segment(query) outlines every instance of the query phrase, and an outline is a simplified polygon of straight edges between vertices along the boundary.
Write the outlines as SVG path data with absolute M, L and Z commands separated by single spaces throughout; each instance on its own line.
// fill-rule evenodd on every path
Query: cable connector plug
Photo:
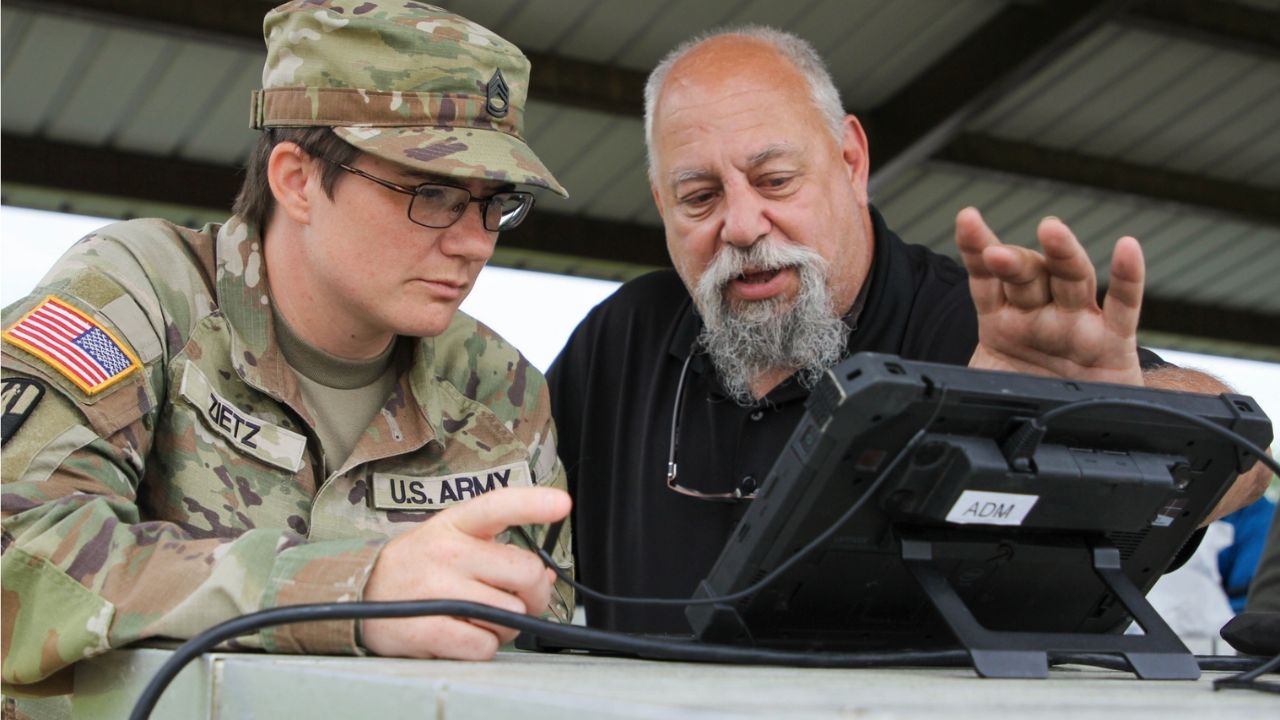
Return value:
M 1011 469 L 1016 472 L 1031 473 L 1036 471 L 1032 458 L 1047 431 L 1047 426 L 1042 423 L 1039 417 L 1034 417 L 1026 420 L 1002 443 L 1001 449 Z

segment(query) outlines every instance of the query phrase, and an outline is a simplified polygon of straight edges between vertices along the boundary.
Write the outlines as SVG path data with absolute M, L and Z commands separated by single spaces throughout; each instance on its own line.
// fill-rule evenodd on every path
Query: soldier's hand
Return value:
M 540 615 L 547 609 L 555 576 L 535 554 L 519 547 L 493 542 L 497 535 L 512 526 L 550 523 L 564 518 L 572 505 L 568 494 L 552 488 L 507 488 L 490 492 L 442 511 L 414 529 L 390 541 L 381 551 L 362 596 L 365 601 L 389 601 L 445 599 L 473 601 L 517 613 Z M 397 619 L 369 619 L 361 622 L 362 644 L 377 655 L 407 657 L 481 660 L 491 658 L 502 643 L 513 640 L 518 631 L 477 621 L 441 616 Z

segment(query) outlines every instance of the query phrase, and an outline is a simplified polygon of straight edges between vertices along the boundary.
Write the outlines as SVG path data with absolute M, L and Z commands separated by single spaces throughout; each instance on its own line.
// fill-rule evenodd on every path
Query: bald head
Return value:
M 866 185 L 869 165 L 866 138 L 857 119 L 844 113 L 830 79 L 811 47 L 794 37 L 766 29 L 746 29 L 700 38 L 676 50 L 651 75 L 646 94 L 646 123 L 651 191 L 663 222 L 669 254 L 705 322 L 702 342 L 727 389 L 742 403 L 758 397 L 798 370 L 802 380 L 819 376 L 840 354 L 847 329 L 841 318 L 851 306 L 870 265 L 873 249 Z
M 661 99 L 675 82 L 686 88 L 702 83 L 707 87 L 736 80 L 748 84 L 761 84 L 777 77 L 786 77 L 792 86 L 807 91 L 807 100 L 821 117 L 822 122 L 835 140 L 840 141 L 845 113 L 837 90 L 826 66 L 812 45 L 795 35 L 764 26 L 750 25 L 714 31 L 690 39 L 667 54 L 649 75 L 645 90 L 645 135 L 650 179 L 655 179 L 654 144 L 655 120 L 660 111 Z M 768 72 L 767 76 L 754 75 L 761 71 Z

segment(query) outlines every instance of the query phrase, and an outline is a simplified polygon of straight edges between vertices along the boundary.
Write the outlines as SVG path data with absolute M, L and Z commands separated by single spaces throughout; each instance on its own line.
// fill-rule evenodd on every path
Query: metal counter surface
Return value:
M 400 659 L 211 653 L 190 664 L 166 691 L 152 718 L 160 719 L 304 718 L 445 718 L 459 720 L 502 718 L 791 718 L 981 718 L 1034 716 L 1040 718 L 1270 718 L 1280 717 L 1280 698 L 1253 691 L 1212 691 L 1211 682 L 1221 673 L 1205 673 L 1199 681 L 1139 681 L 1128 673 L 1074 667 L 1058 668 L 1045 680 L 983 680 L 968 669 L 816 669 L 676 663 L 573 655 L 547 655 L 504 651 L 492 662 L 417 661 Z M 116 651 L 81 664 L 77 670 L 74 718 L 126 718 L 138 693 L 171 651 L 156 649 Z

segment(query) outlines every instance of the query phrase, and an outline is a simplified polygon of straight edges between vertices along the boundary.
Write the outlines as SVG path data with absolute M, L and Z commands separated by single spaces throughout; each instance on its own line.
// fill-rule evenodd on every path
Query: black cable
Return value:
M 436 615 L 462 617 L 497 624 L 568 644 L 655 660 L 826 668 L 917 667 L 971 667 L 969 652 L 959 648 L 870 652 L 827 652 L 770 650 L 611 632 L 547 621 L 473 602 L 449 600 L 393 602 L 351 602 L 285 606 L 233 618 L 195 636 L 178 647 L 143 689 L 130 715 L 130 720 L 147 720 L 166 687 L 188 663 L 222 642 L 274 625 L 315 621 L 379 618 L 397 618 Z M 1131 667 L 1122 659 L 1108 653 L 1047 653 L 1050 665 L 1072 664 L 1131 671 Z M 1246 658 L 1196 658 L 1205 669 L 1225 669 L 1221 666 L 1205 667 L 1205 661 L 1231 661 L 1230 670 L 1252 667 Z
M 1277 656 L 1247 671 L 1225 678 L 1216 679 L 1213 683 L 1214 691 L 1226 689 L 1239 689 L 1254 690 L 1273 693 L 1280 693 L 1280 683 L 1264 682 L 1256 679 L 1269 672 L 1274 673 L 1280 671 L 1280 655 Z
M 733 602 L 750 596 L 767 586 L 839 531 L 874 493 L 897 465 L 921 440 L 941 409 L 946 393 L 944 386 L 933 414 L 886 467 L 877 476 L 858 500 L 824 531 L 795 553 L 792 557 L 755 583 L 732 594 L 701 599 L 630 597 L 609 595 L 582 585 L 555 563 L 547 549 L 540 549 L 525 535 L 526 541 L 558 578 L 586 597 L 600 601 L 618 604 L 635 604 L 689 606 Z M 1280 465 L 1265 452 L 1235 432 L 1187 412 L 1139 400 L 1111 399 L 1097 399 L 1072 402 L 1047 411 L 1027 423 L 1024 427 L 1035 436 L 1033 440 L 1025 439 L 1021 441 L 1019 451 L 1029 456 L 1047 431 L 1049 421 L 1068 413 L 1094 406 L 1117 406 L 1140 407 L 1174 416 L 1209 430 L 1254 453 L 1267 466 L 1280 476 Z
M 558 579 L 568 584 L 582 595 L 596 600 L 618 604 L 638 604 L 668 606 L 691 606 L 717 604 L 736 601 L 751 596 L 770 584 L 826 542 L 849 521 L 890 475 L 892 471 L 924 438 L 929 427 L 938 416 L 944 404 L 947 389 L 942 385 L 934 410 L 930 417 L 874 479 L 863 493 L 849 508 L 826 529 L 797 551 L 788 559 L 756 582 L 743 589 L 733 593 L 705 598 L 662 598 L 614 596 L 590 588 L 580 583 L 560 567 L 554 560 L 545 545 L 539 549 L 525 533 L 525 539 L 529 546 L 555 574 Z M 524 528 L 518 528 L 523 535 Z
M 269 625 L 329 619 L 353 619 L 443 614 L 489 621 L 523 631 L 539 630 L 539 635 L 551 639 L 563 639 L 570 643 L 590 642 L 598 650 L 618 649 L 631 654 L 658 659 L 753 662 L 811 666 L 814 657 L 830 662 L 842 657 L 867 665 L 838 665 L 847 667 L 883 665 L 914 656 L 908 653 L 815 653 L 750 649 L 701 643 L 681 644 L 678 658 L 665 655 L 676 645 L 669 639 L 644 638 L 546 622 L 475 603 L 460 601 L 435 600 L 391 603 L 345 603 L 289 606 L 253 613 L 224 622 L 182 644 L 148 684 L 130 716 L 134 720 L 146 719 L 166 686 L 188 662 L 221 642 Z M 942 408 L 947 390 L 943 387 L 932 416 L 873 481 L 857 502 L 827 529 L 780 566 L 752 586 L 731 595 L 696 600 L 663 598 L 615 598 L 614 602 L 691 605 L 734 601 L 758 591 L 824 542 L 851 518 L 896 466 L 921 439 Z M 539 549 L 522 527 L 517 527 L 528 544 L 557 577 L 571 584 L 578 592 L 598 598 L 614 598 L 581 585 L 558 566 L 545 546 Z M 963 650 L 950 650 L 945 657 L 968 664 L 968 653 Z M 938 661 L 935 653 L 925 655 Z
M 429 600 L 425 601 L 333 603 L 289 606 L 252 613 L 220 623 L 180 645 L 143 690 L 130 716 L 131 720 L 145 720 L 170 682 L 186 664 L 219 643 L 272 625 L 329 620 L 447 615 L 479 620 L 598 650 L 612 650 L 651 659 L 786 665 L 802 667 L 965 666 L 972 664 L 967 649 L 846 653 L 768 650 L 628 635 L 545 621 L 472 602 L 452 600 Z M 835 522 L 768 575 L 739 592 L 717 597 L 696 599 L 617 597 L 586 588 L 561 570 L 545 548 L 536 551 L 545 564 L 560 578 L 588 597 L 608 602 L 685 606 L 729 602 L 753 595 L 827 540 L 855 514 L 902 459 L 919 443 L 943 406 L 946 391 L 944 386 L 933 414 L 877 476 L 860 498 Z M 1050 419 L 1087 407 L 1102 406 L 1141 407 L 1187 420 L 1253 452 L 1268 467 L 1280 475 L 1280 464 L 1239 434 L 1189 413 L 1144 401 L 1108 399 L 1076 401 L 1045 412 L 1033 421 L 1036 431 L 1044 431 Z M 1280 656 L 1241 674 L 1215 681 L 1214 689 L 1244 687 L 1280 693 L 1280 685 L 1255 681 L 1257 677 L 1280 667 Z M 1114 669 L 1130 669 L 1127 662 L 1106 653 L 1047 653 L 1050 664 L 1074 663 Z
M 1237 433 L 1191 413 L 1157 404 L 1138 400 L 1106 399 L 1094 399 L 1073 402 L 1044 412 L 1027 425 L 1027 433 L 1035 437 L 1034 443 L 1044 436 L 1050 421 L 1063 415 L 1092 407 L 1138 407 L 1184 420 L 1227 440 L 1238 447 L 1242 447 L 1255 455 L 1259 461 L 1274 473 L 1280 476 L 1280 464 L 1265 451 Z M 1263 674 L 1280 671 L 1280 654 L 1268 661 L 1259 663 L 1251 669 L 1233 676 L 1214 680 L 1213 687 L 1215 691 L 1226 689 L 1247 689 L 1280 694 L 1280 683 L 1261 682 L 1257 679 Z M 1236 670 L 1239 667 L 1221 668 L 1213 668 Z M 1212 669 L 1205 667 L 1200 657 L 1202 669 Z
M 1265 451 L 1234 431 L 1191 413 L 1147 401 L 1119 399 L 1091 399 L 1072 402 L 1044 412 L 1033 421 L 1046 430 L 1049 421 L 1066 414 L 1094 407 L 1137 407 L 1184 420 L 1213 433 L 1237 446 L 1245 449 L 1257 456 L 1258 460 L 1276 474 L 1280 476 L 1280 464 Z
M 1245 672 L 1259 668 L 1266 663 L 1266 659 L 1247 655 L 1197 655 L 1195 657 L 1198 665 L 1202 671 L 1213 672 Z
M 624 634 L 547 621 L 477 603 L 453 600 L 426 600 L 395 602 L 349 602 L 285 606 L 248 614 L 221 623 L 195 636 L 178 647 L 143 689 L 130 715 L 131 720 L 146 720 L 165 688 L 189 662 L 220 643 L 274 625 L 315 621 L 445 615 L 489 622 L 559 641 L 651 659 L 720 663 L 788 665 L 802 667 L 925 667 L 932 666 L 969 667 L 968 653 L 960 649 L 850 653 L 825 653 L 756 649 Z
M 585 597 L 616 604 L 637 604 L 667 606 L 688 606 L 717 604 L 736 601 L 753 595 L 774 581 L 816 549 L 820 547 L 847 523 L 874 493 L 880 484 L 888 477 L 890 472 L 926 435 L 923 427 L 904 445 L 902 449 L 885 468 L 869 485 L 866 491 L 836 520 L 826 529 L 784 562 L 759 580 L 743 589 L 729 594 L 702 598 L 664 598 L 615 596 L 592 589 L 580 583 L 557 564 L 545 548 L 538 548 L 526 534 L 525 539 L 547 567 L 553 571 L 558 579 L 568 584 Z
M 1028 424 L 1028 432 L 1038 436 L 1037 440 L 1043 437 L 1049 421 L 1066 414 L 1091 407 L 1138 407 L 1184 420 L 1227 440 L 1238 447 L 1242 447 L 1255 455 L 1259 461 L 1274 473 L 1280 476 L 1280 464 L 1265 451 L 1236 432 L 1188 412 L 1145 401 L 1113 399 L 1094 399 L 1073 402 L 1047 411 Z M 1233 676 L 1214 680 L 1213 687 L 1215 691 L 1226 689 L 1247 689 L 1280 694 L 1280 683 L 1263 682 L 1257 679 L 1263 674 L 1280 671 L 1280 654 L 1268 661 L 1259 663 L 1251 669 Z M 1213 668 L 1235 670 L 1239 667 Z

